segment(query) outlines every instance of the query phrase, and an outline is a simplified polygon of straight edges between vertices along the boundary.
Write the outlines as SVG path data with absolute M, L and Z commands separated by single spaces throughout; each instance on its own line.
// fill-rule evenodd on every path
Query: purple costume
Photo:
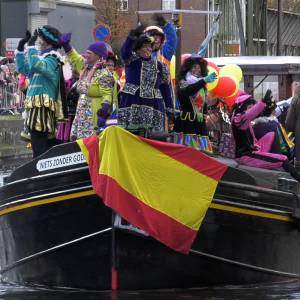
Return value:
M 118 114 L 118 124 L 128 129 L 149 128 L 155 131 L 165 131 L 165 117 L 166 113 L 173 112 L 173 105 L 171 89 L 168 71 L 164 65 L 158 61 L 150 58 L 146 59 L 139 56 L 132 50 L 134 45 L 135 40 L 129 36 L 123 45 L 121 51 L 122 58 L 125 63 L 125 68 L 126 82 L 121 94 L 121 99 Z
M 266 105 L 263 101 L 259 101 L 252 107 L 248 109 L 244 112 L 233 115 L 232 120 L 232 128 L 235 140 L 236 146 L 236 161 L 240 164 L 249 166 L 253 167 L 269 169 L 276 169 L 282 166 L 283 162 L 287 160 L 287 157 L 284 155 L 272 153 L 269 152 L 273 143 L 274 139 L 274 132 L 270 132 L 263 136 L 258 141 L 255 137 L 251 122 L 263 111 Z

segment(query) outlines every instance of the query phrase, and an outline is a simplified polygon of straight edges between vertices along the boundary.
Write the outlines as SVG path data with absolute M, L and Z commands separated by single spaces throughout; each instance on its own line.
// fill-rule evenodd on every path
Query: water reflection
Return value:
M 137 291 L 127 291 L 109 292 L 111 291 L 94 292 L 67 290 L 58 290 L 32 289 L 9 286 L 0 286 L 0 300 L 5 300 L 9 299 L 14 300 L 23 300 L 27 299 L 34 300 L 81 300 L 148 300 L 157 299 L 180 300 L 201 299 L 217 300 L 226 299 L 230 300 L 241 299 L 278 299 L 283 300 L 287 299 L 292 300 L 300 299 L 300 281 L 289 281 L 284 283 L 268 285 L 229 286 L 222 287 L 179 290 L 181 289 L 161 290 Z

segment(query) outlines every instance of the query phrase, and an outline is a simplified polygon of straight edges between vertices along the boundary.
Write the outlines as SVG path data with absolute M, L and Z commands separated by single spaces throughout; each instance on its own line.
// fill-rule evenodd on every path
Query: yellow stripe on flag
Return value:
M 175 220 L 194 230 L 198 230 L 208 208 L 212 200 L 218 182 L 210 177 L 206 176 L 173 158 L 165 154 L 123 129 L 112 126 L 105 130 L 101 136 L 101 146 L 99 154 L 101 162 L 99 173 L 113 178 L 122 188 L 147 205 L 165 214 Z
M 87 163 L 89 163 L 89 153 L 83 141 L 83 139 L 78 139 L 80 140 L 76 140 L 76 141 L 80 148 L 82 152 Z

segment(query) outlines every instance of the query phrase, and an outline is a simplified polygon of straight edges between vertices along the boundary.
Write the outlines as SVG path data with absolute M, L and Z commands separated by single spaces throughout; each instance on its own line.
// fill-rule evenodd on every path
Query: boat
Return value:
M 230 166 L 230 170 L 219 184 L 203 223 L 188 255 L 174 251 L 151 237 L 147 233 L 128 223 L 106 206 L 93 190 L 87 164 L 77 143 L 73 142 L 55 146 L 39 157 L 16 169 L 9 177 L 5 178 L 5 184 L 0 190 L 0 273 L 2 282 L 30 286 L 63 287 L 78 289 L 99 290 L 119 289 L 123 290 L 177 288 L 188 288 L 214 285 L 243 284 L 278 282 L 300 277 L 300 234 L 299 230 L 300 206 L 298 184 L 284 172 L 272 171 L 240 166 L 232 160 L 219 157 L 214 157 Z

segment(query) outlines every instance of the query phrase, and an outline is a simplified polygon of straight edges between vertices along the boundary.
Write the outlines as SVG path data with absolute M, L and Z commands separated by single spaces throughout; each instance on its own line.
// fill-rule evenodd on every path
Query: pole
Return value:
M 116 214 L 113 210 L 112 213 L 112 223 L 111 242 L 111 267 L 112 265 L 111 274 L 111 288 L 114 292 L 115 291 L 118 289 L 118 276 L 117 263 L 116 244 L 116 233 L 115 222 Z
M 218 11 L 207 11 L 203 10 L 185 9 L 174 9 L 172 10 L 156 10 L 138 11 L 135 13 L 140 14 L 145 14 L 143 15 L 150 14 L 156 14 L 160 13 L 169 14 L 179 14 L 183 13 L 188 14 L 204 14 L 217 15 L 221 13 Z
M 246 54 L 246 45 L 244 33 L 243 22 L 242 23 L 241 9 L 239 0 L 235 0 L 235 8 L 237 21 L 239 33 L 240 40 L 241 54 L 241 55 L 245 56 Z
M 3 29 L 2 22 L 2 0 L 0 0 L 0 55 L 2 55 L 2 27 Z
M 277 56 L 281 56 L 282 54 L 282 40 L 281 36 L 282 26 L 282 22 L 283 16 L 282 18 L 283 5 L 282 0 L 278 0 L 278 8 L 277 25 Z
M 176 62 L 175 71 L 176 77 L 181 65 L 181 29 L 182 23 L 181 25 L 182 19 L 182 15 L 180 14 L 177 15 L 178 20 L 177 25 L 178 23 L 177 32 L 177 40 L 176 57 Z M 181 0 L 176 0 L 176 9 L 181 9 Z
M 140 2 L 141 1 L 137 0 L 137 11 L 139 11 L 140 7 Z M 140 16 L 141 15 L 137 14 L 137 24 L 141 23 L 140 22 Z
M 253 4 L 253 0 L 248 0 L 247 9 L 247 47 L 248 49 L 247 54 L 250 55 L 248 56 L 253 55 L 253 15 L 254 9 Z

